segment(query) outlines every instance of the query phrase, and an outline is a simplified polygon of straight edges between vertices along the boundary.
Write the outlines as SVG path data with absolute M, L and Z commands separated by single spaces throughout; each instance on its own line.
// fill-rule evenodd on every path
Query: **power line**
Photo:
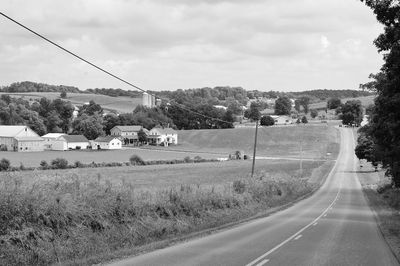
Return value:
M 33 30 L 19 22 L 8 16 L 2 12 L 0 12 L 1 15 L 11 21 L 30 32 L 44 40 L 57 47 L 67 53 L 71 55 L 88 64 L 104 73 L 140 91 L 145 92 L 152 96 L 156 97 L 156 95 L 147 92 L 143 89 L 125 80 L 95 64 L 71 51 L 58 44 L 46 37 Z M 225 123 L 232 123 L 232 122 L 221 120 L 223 119 L 216 118 L 202 114 L 202 113 L 195 111 L 181 104 L 175 102 L 174 104 L 180 108 L 184 110 L 188 111 L 206 118 Z M 162 100 L 171 101 L 171 100 L 158 97 Z

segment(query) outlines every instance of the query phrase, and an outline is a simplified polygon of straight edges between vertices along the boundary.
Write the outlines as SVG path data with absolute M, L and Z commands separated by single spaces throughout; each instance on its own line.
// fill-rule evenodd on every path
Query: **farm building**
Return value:
M 92 148 L 103 149 L 121 149 L 122 147 L 122 143 L 120 139 L 116 136 L 107 136 L 103 137 L 99 137 L 94 140 L 95 147 Z
M 10 126 L 2 125 L 0 128 L 0 146 L 1 150 L 16 151 L 20 152 L 39 151 L 43 151 L 43 139 L 35 132 L 27 126 Z
M 171 144 L 177 145 L 178 143 L 178 136 L 176 131 L 171 128 L 163 128 L 165 129 L 159 128 L 154 128 L 149 131 L 148 139 L 148 143 L 152 145 L 162 145 L 167 146 Z
M 148 134 L 148 130 L 139 125 L 133 125 L 131 126 L 116 126 L 111 129 L 111 136 L 119 136 L 121 140 L 123 145 L 130 145 L 134 146 L 139 144 L 138 135 L 138 131 L 142 130 L 147 134 Z
M 45 149 L 52 150 L 58 150 L 65 151 L 63 150 L 83 149 L 87 149 L 89 145 L 90 145 L 88 140 L 85 136 L 81 135 L 70 135 L 59 133 L 50 133 L 43 136 L 42 137 L 44 140 L 44 145 Z
M 284 125 L 293 124 L 293 121 L 291 117 L 287 116 L 281 116 L 275 115 L 271 115 L 271 116 L 274 120 L 275 121 L 275 125 Z

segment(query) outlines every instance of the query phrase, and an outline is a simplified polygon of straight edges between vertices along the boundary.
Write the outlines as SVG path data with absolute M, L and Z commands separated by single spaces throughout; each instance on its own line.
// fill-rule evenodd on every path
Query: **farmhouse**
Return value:
M 99 137 L 94 140 L 95 147 L 93 148 L 102 149 L 121 149 L 122 147 L 122 143 L 120 139 L 116 136 L 106 136 L 104 137 Z
M 134 146 L 139 144 L 138 136 L 138 132 L 141 130 L 145 131 L 145 134 L 147 130 L 145 129 L 140 125 L 132 125 L 130 126 L 117 126 L 113 127 L 110 131 L 111 132 L 111 136 L 119 136 L 122 141 L 123 145 L 130 145 Z
M 162 145 L 167 146 L 171 144 L 177 145 L 178 143 L 178 136 L 176 131 L 171 128 L 163 128 L 165 129 L 159 128 L 154 128 L 149 131 L 148 140 L 149 144 L 156 145 Z
M 50 150 L 58 150 L 65 151 L 63 150 L 83 149 L 87 149 L 89 145 L 90 145 L 88 140 L 85 136 L 81 135 L 70 135 L 59 133 L 49 133 L 41 137 L 44 139 L 44 148 Z
M 8 126 L 2 125 L 0 128 L 0 149 L 3 150 L 23 152 L 36 151 L 43 151 L 43 139 L 37 134 L 33 130 L 26 126 Z
M 293 120 L 288 116 L 283 116 L 271 115 L 271 116 L 274 120 L 275 121 L 275 125 L 284 125 L 293 124 Z

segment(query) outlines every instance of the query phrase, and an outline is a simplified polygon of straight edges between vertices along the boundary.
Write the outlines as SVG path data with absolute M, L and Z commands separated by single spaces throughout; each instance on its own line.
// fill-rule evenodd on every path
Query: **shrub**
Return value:
M 242 181 L 241 180 L 237 180 L 233 182 L 233 188 L 236 193 L 240 194 L 244 193 L 246 188 L 246 184 Z
M 7 151 L 8 149 L 6 145 L 1 144 L 0 147 L 0 151 Z
M 41 168 L 44 169 L 48 169 L 49 167 L 48 163 L 46 162 L 48 161 L 42 160 L 40 163 Z
M 57 158 L 53 160 L 52 159 L 51 164 L 52 168 L 57 169 L 66 169 L 68 166 L 68 161 L 66 159 L 62 158 Z
M 145 165 L 145 162 L 144 161 L 140 156 L 136 155 L 132 155 L 129 160 L 132 166 L 133 165 Z
M 195 156 L 194 159 L 195 162 L 201 161 L 203 159 L 199 156 Z
M 83 168 L 84 166 L 84 164 L 78 160 L 79 161 L 75 161 L 74 164 L 74 166 L 77 168 Z
M 193 162 L 193 160 L 188 156 L 187 155 L 184 159 L 184 162 L 187 163 Z
M 3 158 L 0 162 L 0 171 L 5 171 L 9 170 L 10 166 L 10 161 L 7 159 Z

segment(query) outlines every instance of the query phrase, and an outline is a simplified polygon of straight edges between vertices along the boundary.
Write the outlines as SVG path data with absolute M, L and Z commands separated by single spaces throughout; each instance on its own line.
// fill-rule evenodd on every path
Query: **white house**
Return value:
M 275 125 L 284 125 L 293 124 L 293 121 L 291 117 L 287 116 L 280 116 L 276 115 L 272 115 L 270 116 L 274 119 Z
M 126 145 L 137 145 L 139 144 L 138 137 L 138 132 L 141 130 L 145 131 L 146 134 L 147 129 L 145 129 L 140 125 L 132 125 L 130 126 L 116 126 L 114 127 L 110 130 L 111 136 L 117 136 L 121 139 L 123 144 Z
M 43 139 L 35 132 L 27 126 L 16 126 L 0 125 L 0 149 L 3 150 L 23 152 L 36 151 L 43 151 Z
M 99 137 L 94 140 L 95 147 L 92 148 L 103 149 L 121 149 L 122 147 L 122 141 L 116 136 L 107 136 L 105 137 Z
M 178 143 L 178 135 L 176 131 L 171 128 L 163 128 L 165 129 L 159 128 L 154 128 L 149 131 L 149 135 L 147 136 L 149 144 L 156 145 L 160 145 L 169 146 L 170 144 L 177 145 Z
M 43 136 L 45 149 L 54 150 L 61 150 L 63 151 L 68 150 L 83 149 L 87 149 L 90 144 L 88 140 L 85 136 L 81 135 L 70 135 L 58 133 L 50 133 Z

